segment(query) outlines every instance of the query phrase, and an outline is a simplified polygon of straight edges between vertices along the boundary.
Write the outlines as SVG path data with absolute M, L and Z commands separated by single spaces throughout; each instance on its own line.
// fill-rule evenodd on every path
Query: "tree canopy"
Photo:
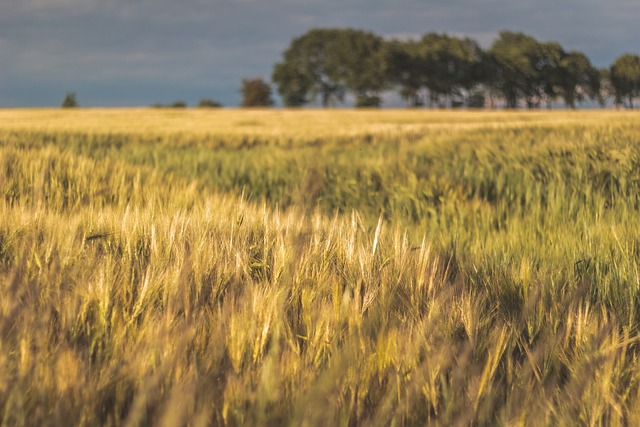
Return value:
M 275 65 L 272 77 L 286 106 L 300 106 L 319 99 L 323 106 L 329 106 L 343 101 L 347 92 L 352 93 L 356 99 L 356 106 L 379 106 L 379 93 L 385 88 L 386 78 L 384 66 L 384 42 L 381 37 L 369 32 L 351 29 L 313 29 L 304 35 L 293 40 L 289 48 L 285 51 L 283 61 Z
M 61 104 L 62 109 L 63 108 L 75 108 L 79 106 L 75 92 L 67 92 Z
M 243 79 L 241 91 L 242 93 L 242 107 L 268 107 L 273 105 L 272 92 L 270 85 L 261 78 L 256 78 L 252 79 Z
M 537 108 L 562 100 L 568 108 L 575 108 L 580 103 L 590 100 L 602 103 L 609 96 L 614 96 L 617 104 L 632 107 L 634 97 L 640 96 L 640 57 L 631 54 L 623 55 L 607 70 L 597 70 L 584 53 L 572 50 L 567 51 L 557 42 L 541 42 L 529 35 L 519 32 L 503 31 L 487 50 L 483 50 L 474 39 L 441 33 L 427 33 L 417 39 L 385 39 L 371 32 L 349 28 L 315 28 L 293 39 L 280 60 L 273 68 L 272 79 L 285 106 L 297 107 L 316 102 L 326 107 L 352 100 L 355 106 L 376 107 L 381 105 L 383 93 L 395 92 L 411 107 L 426 105 L 442 107 L 455 107 L 459 106 L 482 107 L 488 102 L 493 107 L 499 100 L 508 108 L 526 107 Z
M 611 83 L 617 105 L 623 105 L 626 99 L 628 108 L 633 108 L 633 98 L 640 96 L 640 56 L 632 54 L 624 54 L 615 60 L 611 67 L 610 74 Z

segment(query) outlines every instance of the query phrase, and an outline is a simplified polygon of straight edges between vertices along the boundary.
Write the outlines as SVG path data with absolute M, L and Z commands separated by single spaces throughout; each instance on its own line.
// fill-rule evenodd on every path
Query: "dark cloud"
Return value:
M 473 37 L 487 47 L 501 29 L 522 31 L 543 40 L 559 41 L 568 49 L 584 50 L 597 66 L 606 66 L 621 53 L 640 51 L 640 33 L 635 22 L 640 13 L 640 3 L 632 0 L 546 0 L 513 2 L 509 0 L 450 0 L 446 2 L 431 0 L 335 0 L 313 1 L 291 0 L 184 0 L 179 2 L 172 0 L 3 0 L 0 6 L 0 106 L 57 105 L 67 90 L 75 90 L 86 105 L 147 105 L 154 102 L 168 102 L 180 98 L 194 104 L 200 97 L 213 97 L 228 105 L 237 105 L 239 98 L 238 88 L 243 77 L 263 76 L 268 79 L 272 67 L 292 38 L 314 27 L 354 27 L 367 29 L 389 37 L 416 37 L 428 31 L 442 31 Z

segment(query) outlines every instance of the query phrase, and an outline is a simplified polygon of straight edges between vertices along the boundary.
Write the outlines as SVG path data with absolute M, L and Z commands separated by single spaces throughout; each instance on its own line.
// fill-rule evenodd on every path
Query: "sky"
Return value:
M 182 100 L 193 106 L 202 98 L 211 98 L 227 106 L 237 106 L 241 100 L 240 89 L 242 78 L 270 78 L 273 65 L 279 61 L 292 39 L 315 27 L 350 27 L 368 30 L 389 38 L 416 38 L 427 32 L 445 32 L 474 38 L 484 47 L 488 47 L 501 30 L 521 31 L 543 41 L 559 41 L 565 49 L 585 52 L 596 67 L 607 67 L 622 53 L 640 53 L 640 0 L 285 0 L 0 0 L 0 107 L 59 106 L 67 92 L 74 91 L 81 106 L 145 106 Z

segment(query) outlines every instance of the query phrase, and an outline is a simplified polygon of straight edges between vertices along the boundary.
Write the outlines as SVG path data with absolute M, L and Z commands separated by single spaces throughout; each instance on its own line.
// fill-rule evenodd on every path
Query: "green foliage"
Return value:
M 153 108 L 168 108 L 179 109 L 183 109 L 187 108 L 187 104 L 186 102 L 181 100 L 177 100 L 170 104 L 168 104 L 156 103 L 150 106 Z
M 420 43 L 411 40 L 405 41 L 392 40 L 386 44 L 385 48 L 386 60 L 387 80 L 390 85 L 398 88 L 399 94 L 406 102 L 408 107 L 417 107 L 423 105 L 424 101 L 421 96 L 421 91 L 424 85 L 424 72 L 422 64 L 423 60 L 420 54 Z
M 323 106 L 327 106 L 344 99 L 346 88 L 338 75 L 340 66 L 338 57 L 341 29 L 313 29 L 301 36 L 293 39 L 290 45 L 283 55 L 283 61 L 275 65 L 272 78 L 278 87 L 278 91 L 287 106 L 300 106 L 319 97 Z
M 410 108 L 427 104 L 431 106 L 456 108 L 465 105 L 477 108 L 483 104 L 477 95 L 485 93 L 493 106 L 496 97 L 503 99 L 507 108 L 516 108 L 523 103 L 529 108 L 538 108 L 545 102 L 549 108 L 556 99 L 562 98 L 570 109 L 587 99 L 596 100 L 603 104 L 608 93 L 602 74 L 593 67 L 585 54 L 575 51 L 566 51 L 558 42 L 539 42 L 535 38 L 519 32 L 502 31 L 488 51 L 483 51 L 475 40 L 436 33 L 427 33 L 418 40 L 384 40 L 374 33 L 350 28 L 316 28 L 293 40 L 283 55 L 282 61 L 274 65 L 272 79 L 286 107 L 299 107 L 313 101 L 318 101 L 325 107 L 344 102 L 346 94 L 352 94 L 356 107 L 379 106 L 382 91 L 394 89 Z M 624 87 L 629 87 L 628 78 L 623 76 L 623 68 L 633 74 L 634 64 L 618 64 L 616 77 L 620 95 L 618 101 L 629 96 Z
M 600 74 L 598 70 L 592 66 L 587 56 L 580 52 L 573 51 L 563 55 L 560 61 L 559 71 L 561 77 L 558 85 L 567 106 L 575 109 L 576 101 L 580 102 L 588 97 L 595 100 L 600 100 L 601 87 Z
M 492 72 L 493 76 L 491 83 L 504 97 L 508 108 L 517 108 L 519 98 L 523 98 L 529 107 L 533 107 L 539 94 L 540 75 L 539 62 L 542 54 L 540 45 L 535 39 L 522 33 L 503 31 L 493 44 L 489 52 L 492 59 L 493 68 Z
M 218 102 L 208 98 L 203 98 L 205 99 L 200 100 L 198 104 L 199 109 L 200 108 L 218 108 L 223 107 L 221 106 L 223 105 Z
M 624 54 L 615 60 L 611 67 L 610 75 L 611 83 L 615 96 L 615 101 L 617 105 L 624 104 L 625 100 L 628 107 L 633 109 L 633 98 L 640 96 L 640 56 L 631 54 Z
M 300 106 L 320 97 L 322 105 L 326 107 L 338 101 L 344 100 L 345 93 L 350 92 L 355 96 L 359 107 L 378 107 L 380 102 L 379 94 L 386 86 L 386 75 L 384 57 L 384 43 L 381 37 L 369 32 L 351 29 L 312 29 L 304 35 L 293 40 L 284 54 L 283 61 L 275 65 L 272 79 L 278 86 L 278 91 L 287 106 Z
M 243 79 L 241 91 L 242 95 L 242 107 L 269 107 L 273 105 L 273 101 L 271 95 L 271 87 L 262 78 L 257 78 L 255 79 Z
M 453 98 L 462 99 L 464 90 L 469 90 L 479 83 L 478 74 L 478 69 L 481 58 L 481 51 L 476 42 L 468 38 L 462 39 L 444 34 L 429 33 L 423 36 L 418 47 L 420 52 L 423 84 L 429 92 L 431 103 L 441 104 L 441 98 L 447 99 L 453 102 Z
M 75 108 L 79 106 L 75 92 L 67 92 L 65 96 L 61 105 L 62 108 Z
M 330 60 L 335 62 L 336 78 L 344 87 L 356 97 L 356 107 L 377 107 L 381 104 L 379 95 L 386 85 L 386 76 L 383 47 L 384 43 L 381 37 L 369 32 L 359 30 L 348 29 L 340 31 L 337 35 L 335 51 L 329 53 L 335 57 Z
M 520 99 L 524 99 L 529 108 L 539 107 L 544 100 L 550 106 L 552 101 L 560 95 L 568 107 L 575 108 L 576 102 L 580 102 L 587 98 L 600 100 L 600 76 L 598 70 L 593 67 L 585 54 L 573 51 L 567 53 L 558 43 L 553 42 L 541 43 L 531 37 L 521 33 L 502 32 L 489 51 L 490 59 L 490 85 L 505 98 L 509 108 L 516 108 Z

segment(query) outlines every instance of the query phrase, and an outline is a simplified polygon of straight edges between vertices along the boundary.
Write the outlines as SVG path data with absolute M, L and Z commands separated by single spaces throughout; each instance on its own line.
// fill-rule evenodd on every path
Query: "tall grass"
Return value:
M 286 144 L 267 138 L 263 144 L 242 144 L 243 135 L 220 134 L 217 141 L 195 131 L 186 139 L 168 130 L 161 139 L 149 133 L 111 134 L 88 129 L 47 129 L 45 119 L 27 130 L 9 126 L 0 132 L 0 412 L 3 425 L 389 425 L 459 424 L 496 425 L 637 424 L 640 420 L 638 351 L 640 154 L 636 116 L 580 122 L 580 116 L 483 115 L 472 128 L 454 126 L 457 115 L 426 117 L 425 121 L 442 119 L 442 131 L 402 129 L 402 118 L 414 122 L 418 115 L 382 114 L 373 117 L 400 125 L 398 133 L 365 134 L 343 124 L 333 138 L 301 133 Z M 255 121 L 257 112 L 234 116 L 237 122 Z

